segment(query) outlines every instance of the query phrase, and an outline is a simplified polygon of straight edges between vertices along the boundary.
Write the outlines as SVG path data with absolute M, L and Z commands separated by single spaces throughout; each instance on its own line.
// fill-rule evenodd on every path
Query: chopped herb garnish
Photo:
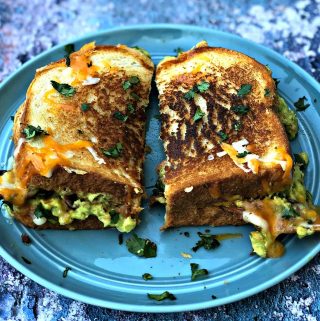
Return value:
M 25 136 L 27 140 L 34 138 L 38 136 L 44 135 L 48 135 L 48 133 L 39 126 L 36 127 L 32 125 L 26 125 L 28 126 L 24 128 L 23 133 Z
M 22 234 L 21 237 L 21 239 L 23 243 L 28 245 L 31 244 L 31 240 L 29 236 L 26 234 Z
M 47 209 L 45 209 L 41 203 L 39 203 L 36 208 L 34 212 L 35 217 L 38 218 L 47 217 L 47 216 L 51 215 L 51 211 Z
M 190 90 L 186 93 L 184 94 L 184 98 L 187 100 L 192 100 L 194 98 L 195 92 L 192 88 L 191 90 Z
M 64 57 L 65 57 L 66 61 L 66 64 L 69 68 L 70 64 L 70 54 L 74 52 L 75 51 L 74 44 L 69 44 L 65 45 L 64 49 L 66 53 Z
M 120 157 L 121 154 L 123 149 L 123 145 L 121 143 L 117 143 L 116 145 L 112 147 L 107 150 L 101 148 L 102 153 L 106 156 L 112 158 L 116 158 Z
M 144 273 L 142 276 L 143 279 L 145 280 L 149 280 L 153 279 L 153 276 L 149 273 Z
M 167 299 L 172 300 L 176 300 L 176 297 L 171 293 L 167 291 L 166 291 L 161 294 L 152 294 L 148 293 L 148 298 L 158 301 L 161 301 Z
M 218 298 L 214 295 L 212 295 L 211 297 L 212 299 L 216 299 Z
M 130 78 L 123 83 L 123 85 L 122 85 L 124 90 L 127 90 L 135 85 L 139 84 L 140 82 L 140 81 L 139 77 L 135 76 L 131 76 Z
M 130 114 L 133 114 L 135 112 L 135 108 L 132 104 L 128 104 L 127 109 Z
M 70 84 L 63 83 L 59 83 L 53 80 L 51 80 L 52 87 L 62 95 L 66 97 L 72 97 L 76 92 L 75 88 L 69 85 Z
M 119 220 L 119 213 L 114 210 L 110 210 L 109 213 L 109 214 L 111 218 L 111 224 L 117 224 Z
M 299 98 L 297 102 L 294 103 L 294 105 L 297 111 L 305 111 L 310 105 L 309 103 L 305 103 L 305 99 L 307 102 L 307 98 L 304 96 L 300 98 Z
M 135 46 L 131 47 L 139 51 L 148 57 L 151 58 L 151 57 L 148 51 L 138 46 Z
M 202 93 L 209 89 L 210 85 L 208 82 L 204 81 L 203 81 L 199 84 L 197 84 L 197 88 L 200 93 Z
M 252 88 L 252 85 L 250 84 L 243 84 L 238 91 L 237 94 L 239 97 L 243 97 L 250 93 Z
M 22 260 L 27 264 L 32 264 L 30 260 L 29 260 L 23 256 L 21 256 Z
M 275 83 L 276 88 L 277 88 L 279 83 L 280 83 L 280 80 L 277 78 L 273 78 L 273 79 Z
M 68 274 L 68 272 L 72 269 L 70 267 L 66 267 L 64 271 L 63 272 L 63 278 L 66 278 Z
M 288 209 L 286 206 L 282 212 L 282 218 L 288 219 L 300 216 L 300 215 L 291 205 Z
M 233 111 L 237 114 L 240 115 L 244 115 L 248 113 L 250 109 L 248 106 L 243 105 L 239 105 L 237 106 L 232 106 L 231 109 Z
M 207 90 L 209 89 L 210 85 L 208 82 L 204 81 L 203 80 L 200 84 L 196 84 L 194 87 L 184 94 L 184 99 L 188 100 L 189 101 L 193 99 L 196 93 L 203 93 Z
M 252 152 L 246 151 L 239 153 L 235 156 L 238 158 L 243 158 L 247 156 L 248 154 L 252 154 L 250 153 Z
M 113 114 L 114 118 L 115 118 L 123 122 L 127 122 L 126 121 L 128 118 L 128 116 L 124 114 L 123 114 L 119 111 L 117 111 Z
M 121 232 L 118 236 L 118 244 L 121 245 L 123 244 L 123 235 Z
M 177 56 L 178 56 L 182 53 L 183 53 L 184 50 L 181 48 L 179 47 L 173 50 L 176 52 Z
M 152 117 L 158 120 L 161 120 L 161 115 L 159 114 L 155 115 Z
M 232 126 L 233 126 L 233 129 L 237 131 L 241 130 L 242 128 L 242 122 L 240 121 L 235 121 Z
M 271 93 L 270 90 L 271 89 L 265 88 L 264 96 L 269 97 Z
M 200 239 L 192 249 L 195 253 L 199 248 L 203 247 L 207 250 L 214 249 L 220 246 L 220 242 L 216 239 L 216 236 L 208 233 L 204 233 L 198 232 Z
M 132 92 L 131 94 L 130 92 L 130 96 L 134 99 L 138 101 L 140 100 L 140 98 L 136 93 Z
M 14 121 L 15 116 L 10 116 L 11 121 Z
M 182 233 L 185 235 L 183 236 L 190 237 L 190 233 L 186 231 L 187 232 Z
M 307 189 L 306 192 L 306 198 L 309 203 L 312 203 L 313 195 L 312 197 L 311 191 L 310 193 Z
M 130 252 L 138 256 L 147 258 L 156 257 L 157 253 L 157 245 L 148 239 L 143 239 L 137 236 L 137 234 L 133 233 L 133 236 L 126 241 L 126 244 L 129 251 Z
M 90 105 L 86 103 L 82 103 L 81 106 L 81 110 L 84 112 L 88 111 L 90 107 Z
M 193 263 L 190 264 L 192 274 L 191 279 L 191 281 L 193 281 L 202 276 L 207 275 L 208 275 L 208 270 L 206 269 L 198 269 L 199 265 L 200 264 Z
M 219 131 L 218 133 L 217 131 L 217 135 L 222 139 L 220 140 L 224 141 L 228 139 L 228 135 L 224 132 L 223 131 Z
M 195 115 L 194 114 L 193 119 L 195 122 L 201 119 L 202 119 L 205 114 L 200 108 L 197 108 Z

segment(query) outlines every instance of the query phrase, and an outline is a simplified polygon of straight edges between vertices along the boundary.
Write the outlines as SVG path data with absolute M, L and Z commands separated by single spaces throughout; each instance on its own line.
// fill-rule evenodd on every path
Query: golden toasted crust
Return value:
M 22 131 L 28 125 L 38 126 L 47 131 L 56 142 L 63 145 L 72 144 L 78 141 L 89 141 L 98 157 L 104 160 L 105 164 L 100 164 L 87 149 L 73 150 L 73 156 L 68 167 L 77 170 L 84 171 L 85 175 L 79 175 L 72 173 L 67 173 L 63 167 L 57 166 L 50 178 L 34 174 L 29 183 L 29 188 L 41 188 L 47 190 L 55 190 L 63 186 L 67 187 L 73 192 L 108 193 L 113 195 L 116 204 L 126 204 L 126 210 L 121 213 L 125 216 L 136 215 L 141 210 L 139 205 L 143 194 L 143 188 L 141 184 L 141 175 L 144 156 L 145 116 L 145 109 L 148 105 L 154 66 L 150 58 L 137 50 L 121 45 L 116 46 L 96 46 L 71 54 L 71 67 L 66 67 L 65 58 L 37 70 L 35 77 L 28 89 L 25 102 L 20 107 L 15 118 L 13 139 L 16 145 L 23 136 Z M 86 79 L 80 79 L 75 71 L 78 57 L 85 57 L 91 68 L 90 77 L 99 78 L 99 83 L 89 85 L 82 84 Z M 69 84 L 77 90 L 73 97 L 65 97 L 54 90 L 51 84 L 51 80 Z M 74 222 L 65 228 L 102 228 L 102 224 L 97 220 L 91 219 L 87 222 Z M 123 148 L 120 158 L 109 158 L 102 153 L 102 149 L 107 150 L 114 147 L 116 143 L 121 143 Z M 35 227 L 30 217 L 30 213 L 34 210 L 30 208 L 21 211 L 17 215 L 19 220 L 29 226 Z M 140 82 L 126 91 L 122 84 L 132 76 L 137 76 Z M 24 142 L 16 158 L 17 163 L 23 160 L 25 156 Z M 114 117 L 114 112 L 120 112 L 124 115 L 129 115 L 125 123 Z M 41 228 L 64 228 L 60 226 L 47 224 Z M 88 110 L 83 111 L 81 106 L 84 102 L 90 106 Z M 131 114 L 127 107 L 131 104 L 135 111 Z
M 196 211 L 198 213 L 192 216 L 192 225 L 203 225 L 203 211 L 213 206 L 212 202 L 220 202 L 236 195 L 246 198 L 265 195 L 272 191 L 281 190 L 291 182 L 283 179 L 283 171 L 279 164 L 259 171 L 258 174 L 246 173 L 236 165 L 229 156 L 218 157 L 216 152 L 221 152 L 221 138 L 217 133 L 221 131 L 229 136 L 225 142 L 229 144 L 247 138 L 251 147 L 250 151 L 260 156 L 264 156 L 273 151 L 282 148 L 286 153 L 290 152 L 289 143 L 283 127 L 274 109 L 277 95 L 274 82 L 267 68 L 250 57 L 238 52 L 222 48 L 209 47 L 203 45 L 179 55 L 177 58 L 169 58 L 160 63 L 157 68 L 156 79 L 159 95 L 162 124 L 161 137 L 164 143 L 167 159 L 164 178 L 167 207 L 166 221 L 171 220 L 170 226 L 175 226 L 171 217 L 178 217 L 185 208 L 188 213 Z M 197 84 L 204 82 L 209 83 L 209 88 L 202 93 L 196 92 L 194 99 L 186 99 L 185 94 Z M 230 108 L 241 105 L 249 106 L 249 112 L 241 117 Z M 250 93 L 240 98 L 236 92 L 245 84 L 253 85 Z M 198 108 L 205 112 L 204 118 L 196 122 L 193 118 Z M 216 220 L 212 209 L 213 217 L 210 225 L 223 224 L 223 218 Z M 241 120 L 242 128 L 238 131 L 233 128 L 233 124 Z M 233 222 L 225 215 L 225 223 Z M 192 191 L 188 193 L 183 190 L 192 187 Z M 239 224 L 236 218 L 233 224 Z

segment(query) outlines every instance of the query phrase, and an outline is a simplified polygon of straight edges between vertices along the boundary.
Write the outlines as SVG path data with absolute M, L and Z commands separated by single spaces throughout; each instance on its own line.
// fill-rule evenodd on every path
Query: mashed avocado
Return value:
M 289 139 L 292 140 L 295 138 L 298 132 L 298 122 L 297 117 L 294 111 L 289 109 L 288 106 L 285 101 L 282 97 L 278 96 L 278 103 L 276 107 L 276 110 L 279 116 L 281 122 L 285 128 L 287 134 Z
M 255 231 L 250 233 L 250 239 L 252 246 L 254 252 L 259 256 L 265 258 L 267 257 L 267 249 L 270 242 L 268 239 L 267 234 L 262 231 Z
M 54 218 L 56 217 L 60 225 L 70 224 L 74 219 L 81 220 L 85 220 L 91 215 L 95 216 L 103 223 L 104 227 L 116 227 L 121 232 L 129 232 L 136 227 L 136 220 L 130 217 L 124 217 L 112 209 L 110 202 L 110 195 L 98 193 L 96 194 L 84 194 L 78 195 L 79 198 L 73 204 L 73 209 L 70 209 L 60 195 L 56 194 L 49 198 L 45 199 L 41 199 L 37 198 L 32 201 L 32 205 L 36 206 L 40 203 L 45 210 L 49 210 Z
M 289 189 L 287 193 L 287 197 L 291 200 L 294 200 L 300 203 L 306 203 L 307 197 L 307 192 L 304 183 L 304 174 L 301 170 L 299 165 L 294 165 L 293 175 L 293 179 L 292 184 Z

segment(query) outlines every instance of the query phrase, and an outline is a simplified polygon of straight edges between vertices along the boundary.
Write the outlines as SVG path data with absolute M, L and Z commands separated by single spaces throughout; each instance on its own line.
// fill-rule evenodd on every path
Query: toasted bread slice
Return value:
M 148 105 L 154 66 L 150 58 L 138 50 L 121 45 L 113 46 L 97 46 L 91 43 L 70 55 L 70 66 L 66 65 L 65 59 L 52 63 L 38 70 L 27 92 L 26 99 L 15 116 L 13 140 L 16 146 L 15 157 L 15 167 L 12 173 L 6 173 L 2 180 L 3 185 L 14 176 L 16 183 L 24 195 L 16 197 L 9 191 L 0 190 L 0 194 L 8 201 L 13 203 L 13 215 L 23 223 L 31 227 L 48 228 L 98 228 L 117 226 L 116 222 L 108 225 L 108 210 L 113 210 L 123 218 L 131 218 L 135 221 L 141 209 L 140 202 L 144 192 L 141 183 L 142 168 L 144 157 L 145 109 Z M 77 195 L 78 199 L 90 203 L 91 208 L 99 203 L 97 199 L 88 200 L 87 195 L 100 193 L 108 196 L 108 209 L 104 208 L 106 215 L 100 220 L 101 213 L 91 217 L 84 215 L 82 219 L 78 214 L 65 220 L 56 215 L 60 224 L 49 220 L 39 226 L 34 223 L 34 213 L 36 203 L 33 199 L 38 197 L 38 191 L 54 191 L 61 198 Z M 26 131 L 32 132 L 31 125 L 44 131 L 35 137 L 26 137 Z M 89 224 L 83 222 L 90 218 Z M 67 211 L 65 204 L 60 205 Z
M 167 207 L 165 228 L 177 225 L 171 217 L 180 215 L 184 211 L 193 219 L 193 225 L 208 224 L 202 218 L 203 212 L 219 203 L 228 201 L 236 197 L 240 199 L 263 196 L 273 191 L 281 191 L 291 183 L 290 173 L 292 164 L 287 136 L 274 108 L 277 97 L 274 82 L 267 68 L 253 59 L 241 53 L 222 48 L 208 47 L 206 43 L 202 43 L 195 48 L 182 54 L 175 58 L 166 59 L 157 67 L 156 80 L 159 92 L 162 126 L 161 135 L 167 155 L 164 178 Z M 247 139 L 247 156 L 238 152 L 231 144 Z M 253 155 L 258 155 L 260 159 L 270 160 L 270 162 L 257 161 L 253 158 L 247 162 L 242 162 Z M 220 153 L 225 151 L 226 155 L 220 157 Z M 242 88 L 249 88 L 248 93 Z M 215 225 L 215 220 L 209 223 Z M 221 225 L 224 221 L 219 219 Z M 236 218 L 234 224 L 239 222 Z M 197 115 L 203 116 L 197 119 Z M 282 168 L 287 165 L 286 170 Z

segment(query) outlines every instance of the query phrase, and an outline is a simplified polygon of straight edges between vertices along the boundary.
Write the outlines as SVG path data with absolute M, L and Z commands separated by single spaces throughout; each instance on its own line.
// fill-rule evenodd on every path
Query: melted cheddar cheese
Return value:
M 27 194 L 27 186 L 32 176 L 36 174 L 47 177 L 51 177 L 53 171 L 58 165 L 62 166 L 66 166 L 70 165 L 70 158 L 73 156 L 72 151 L 78 150 L 91 147 L 92 143 L 88 141 L 77 141 L 74 143 L 62 145 L 57 142 L 49 135 L 42 138 L 42 147 L 35 147 L 26 142 L 25 141 L 21 147 L 21 152 L 24 156 L 18 158 L 12 171 L 6 173 L 4 176 L 0 177 L 0 193 L 4 198 L 6 200 L 16 205 L 22 205 Z

